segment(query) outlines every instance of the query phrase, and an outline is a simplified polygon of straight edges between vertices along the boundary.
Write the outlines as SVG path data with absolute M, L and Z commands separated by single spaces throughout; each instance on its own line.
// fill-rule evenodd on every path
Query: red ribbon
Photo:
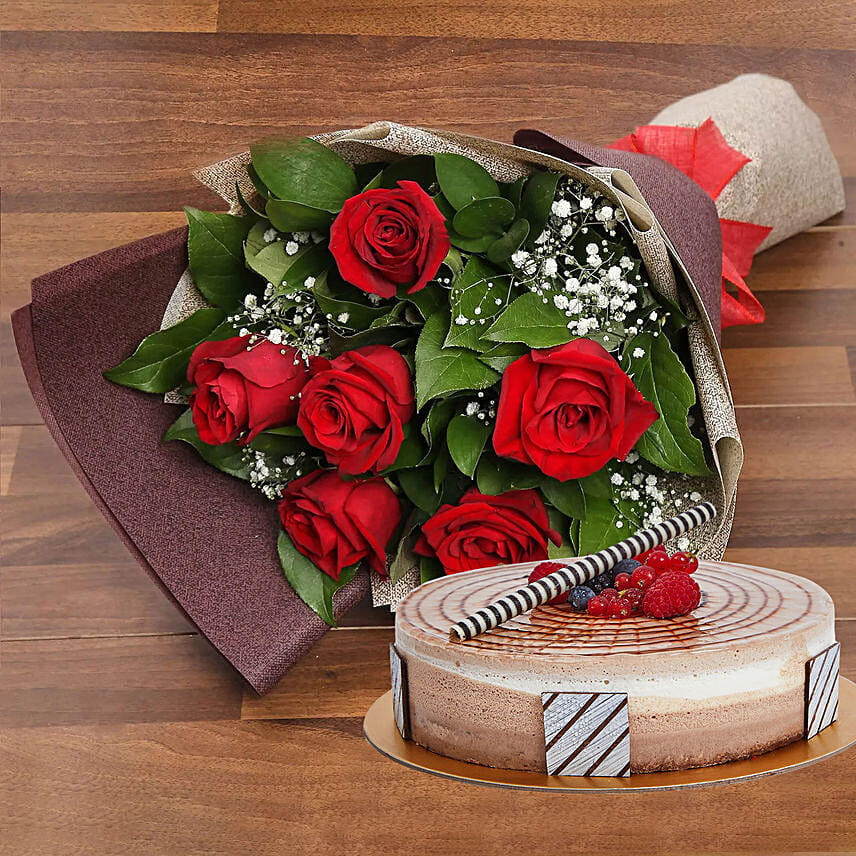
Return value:
M 713 120 L 709 118 L 697 128 L 652 125 L 637 127 L 634 132 L 612 144 L 610 148 L 656 156 L 670 163 L 693 180 L 715 200 L 730 181 L 751 159 L 728 144 Z M 756 250 L 773 228 L 746 222 L 720 219 L 722 234 L 722 328 L 739 324 L 756 324 L 764 321 L 764 309 L 745 282 Z M 736 289 L 735 295 L 728 291 L 725 283 L 731 283 Z

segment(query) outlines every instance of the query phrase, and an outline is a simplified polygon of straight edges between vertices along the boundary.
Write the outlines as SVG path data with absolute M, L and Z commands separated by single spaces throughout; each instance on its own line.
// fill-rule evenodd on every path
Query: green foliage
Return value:
M 473 477 L 477 464 L 487 441 L 491 433 L 491 425 L 485 420 L 462 414 L 457 414 L 449 423 L 446 433 L 446 441 L 449 453 L 453 461 L 461 472 L 469 478 Z
M 216 308 L 203 308 L 174 326 L 152 333 L 143 340 L 132 355 L 117 366 L 104 372 L 104 376 L 115 383 L 149 393 L 165 393 L 178 387 L 186 378 L 188 363 L 195 348 L 204 341 L 222 340 L 236 334 L 232 325 L 224 320 L 225 312 Z
M 484 168 L 469 158 L 457 154 L 443 153 L 434 156 L 437 179 L 444 196 L 455 210 L 459 210 L 475 200 L 500 196 L 499 187 L 496 182 Z
M 469 259 L 461 274 L 454 282 L 450 296 L 452 321 L 444 345 L 463 347 L 476 351 L 480 351 L 491 348 L 492 342 L 482 343 L 481 338 L 488 325 L 506 305 L 511 288 L 509 276 L 499 271 L 476 256 Z M 460 317 L 468 320 L 466 324 L 458 324 L 453 320 Z M 496 299 L 502 300 L 501 305 L 497 306 Z M 470 319 L 476 323 L 469 324 Z
M 189 224 L 188 245 L 189 266 L 195 283 L 206 299 L 215 306 L 227 310 L 237 307 L 250 289 L 251 282 L 245 266 L 243 244 L 253 223 L 253 218 L 205 212 L 187 206 L 185 210 Z
M 201 441 L 193 421 L 191 411 L 188 407 L 167 430 L 163 437 L 163 441 L 179 440 L 192 446 L 204 461 L 219 470 L 231 476 L 244 480 L 249 480 L 249 472 L 240 448 L 234 442 L 221 445 L 209 445 Z
M 277 550 L 283 572 L 287 580 L 301 600 L 331 627 L 337 626 L 334 618 L 333 594 L 354 578 L 356 570 L 356 564 L 342 570 L 338 581 L 334 580 L 314 565 L 308 558 L 298 551 L 285 531 L 280 531 L 277 543 Z
M 661 417 L 645 432 L 636 445 L 636 449 L 644 458 L 662 469 L 694 475 L 708 475 L 710 471 L 705 460 L 704 449 L 700 440 L 692 434 L 687 421 L 688 411 L 696 402 L 695 386 L 678 356 L 672 349 L 669 340 L 662 332 L 658 337 L 646 332 L 632 338 L 625 344 L 622 362 L 640 393 L 654 405 Z M 632 357 L 637 348 L 645 354 L 641 357 Z
M 545 303 L 543 298 L 532 292 L 527 292 L 514 300 L 501 314 L 482 337 L 488 340 L 498 342 L 520 342 L 532 348 L 544 348 L 562 344 L 576 338 L 567 328 L 565 315 L 550 302 Z

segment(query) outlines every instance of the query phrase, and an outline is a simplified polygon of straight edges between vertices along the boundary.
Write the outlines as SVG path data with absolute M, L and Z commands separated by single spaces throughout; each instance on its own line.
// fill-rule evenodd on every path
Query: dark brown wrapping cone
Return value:
M 326 625 L 294 594 L 281 573 L 275 549 L 278 521 L 273 505 L 244 483 L 214 471 L 183 443 L 160 443 L 163 432 L 181 411 L 160 398 L 113 385 L 101 373 L 126 358 L 144 336 L 159 328 L 165 307 L 186 265 L 186 229 L 177 229 L 86 259 L 34 280 L 31 303 L 13 314 L 14 332 L 23 367 L 34 398 L 54 438 L 92 498 L 145 569 L 163 586 L 200 630 L 260 694 L 269 690 L 326 631 Z M 555 139 L 536 131 L 520 131 L 516 143 L 570 160 L 624 168 L 631 173 L 693 276 L 718 333 L 720 290 L 720 234 L 714 205 L 692 181 L 657 159 Z M 335 596 L 336 614 L 342 615 L 368 591 L 367 574 L 361 573 Z
M 281 574 L 275 546 L 279 523 L 274 505 L 241 481 L 214 471 L 185 443 L 161 443 L 162 434 L 182 409 L 164 404 L 161 398 L 114 385 L 103 378 L 101 372 L 125 359 L 143 337 L 159 327 L 165 305 L 186 266 L 186 229 L 178 229 L 100 254 L 34 280 L 31 303 L 12 315 L 16 342 L 30 389 L 53 437 L 96 504 L 146 570 L 165 587 L 187 615 L 259 693 L 267 692 L 324 633 L 328 626 L 296 596 Z M 336 595 L 337 616 L 346 613 L 368 590 L 368 576 L 362 572 Z

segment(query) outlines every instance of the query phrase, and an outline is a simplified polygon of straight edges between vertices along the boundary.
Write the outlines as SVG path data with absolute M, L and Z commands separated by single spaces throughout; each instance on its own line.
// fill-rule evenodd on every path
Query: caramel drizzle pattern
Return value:
M 813 593 L 793 578 L 781 577 L 772 571 L 739 570 L 725 564 L 705 563 L 695 575 L 703 591 L 702 603 L 693 614 L 668 621 L 662 621 L 636 616 L 618 621 L 591 617 L 574 613 L 566 606 L 546 605 L 459 645 L 500 653 L 568 653 L 590 655 L 667 652 L 737 642 L 783 630 L 798 622 L 811 611 L 814 601 Z M 524 573 L 519 570 L 497 568 L 476 572 L 466 577 L 448 577 L 417 590 L 399 607 L 399 615 L 446 645 L 448 626 L 481 605 L 520 585 Z

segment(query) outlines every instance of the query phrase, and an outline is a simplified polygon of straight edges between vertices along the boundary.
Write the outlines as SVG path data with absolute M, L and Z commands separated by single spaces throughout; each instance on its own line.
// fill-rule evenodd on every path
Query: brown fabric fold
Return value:
M 721 232 L 715 202 L 691 179 L 661 159 L 646 155 L 601 147 L 570 139 L 560 138 L 534 129 L 521 129 L 514 134 L 514 144 L 585 166 L 593 165 L 625 170 L 632 176 L 649 206 L 672 243 L 698 289 L 718 339 L 721 334 L 721 283 L 722 255 Z
M 88 493 L 132 553 L 193 622 L 259 693 L 269 690 L 329 628 L 296 596 L 281 574 L 275 548 L 278 524 L 274 505 L 244 483 L 211 469 L 184 443 L 161 444 L 161 435 L 182 409 L 164 404 L 161 398 L 110 384 L 100 373 L 121 361 L 138 341 L 158 327 L 166 305 L 186 265 L 186 229 L 173 230 L 88 258 L 38 278 L 33 284 L 32 303 L 13 313 L 13 330 L 27 380 L 46 425 Z M 369 590 L 368 575 L 362 572 L 335 597 L 336 615 L 343 615 Z

